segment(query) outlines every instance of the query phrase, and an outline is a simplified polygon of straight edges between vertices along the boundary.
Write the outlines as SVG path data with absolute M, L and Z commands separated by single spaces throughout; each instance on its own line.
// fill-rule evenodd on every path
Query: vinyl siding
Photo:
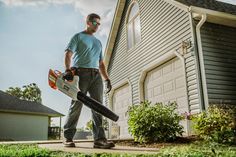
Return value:
M 132 98 L 134 104 L 139 103 L 139 80 L 141 72 L 143 67 L 152 62 L 153 62 L 162 55 L 169 52 L 180 48 L 182 41 L 189 40 L 191 39 L 191 30 L 188 13 L 162 0 L 149 1 L 143 0 L 138 1 L 140 11 L 141 27 L 141 42 L 131 49 L 127 50 L 127 39 L 125 20 L 127 14 L 127 10 L 130 3 L 129 0 L 126 3 L 122 17 L 121 22 L 110 62 L 108 68 L 108 72 L 111 78 L 113 85 L 124 79 L 128 78 L 131 84 L 132 88 Z M 197 98 L 192 99 L 193 109 L 198 109 L 199 107 L 198 103 L 196 79 L 195 74 L 195 66 L 193 57 L 190 53 L 185 55 L 186 64 L 189 68 L 187 72 L 188 77 L 189 81 L 194 80 L 192 83 L 188 83 L 189 88 L 192 95 L 196 96 Z
M 185 63 L 186 71 L 187 83 L 188 99 L 190 108 L 190 112 L 193 113 L 198 113 L 200 112 L 199 101 L 199 90 L 197 84 L 198 83 L 197 80 L 198 79 L 196 73 L 196 60 L 193 54 L 193 52 L 190 52 L 185 55 Z
M 202 28 L 201 32 L 202 40 L 203 51 L 204 63 L 206 75 L 207 88 L 208 94 L 209 104 L 218 103 L 236 104 L 236 46 L 236 28 L 228 27 L 220 25 L 205 23 Z

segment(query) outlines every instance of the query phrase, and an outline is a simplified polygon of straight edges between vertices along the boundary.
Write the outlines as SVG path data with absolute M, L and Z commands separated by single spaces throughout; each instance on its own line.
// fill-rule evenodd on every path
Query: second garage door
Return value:
M 166 103 L 176 101 L 178 105 L 178 109 L 179 113 L 183 113 L 188 110 L 186 94 L 186 90 L 185 81 L 182 63 L 181 62 L 178 58 L 175 58 L 167 62 L 148 72 L 144 83 L 144 91 L 145 99 L 151 101 L 152 103 L 161 102 Z
M 117 123 L 120 129 L 119 129 L 120 134 L 118 138 L 126 138 L 130 137 L 129 133 L 128 132 L 128 123 L 127 125 L 128 116 L 127 114 L 128 106 L 131 105 L 132 101 L 131 100 L 131 96 L 130 89 L 128 84 L 125 85 L 115 90 L 113 96 L 113 110 L 118 116 L 119 114 L 119 119 Z

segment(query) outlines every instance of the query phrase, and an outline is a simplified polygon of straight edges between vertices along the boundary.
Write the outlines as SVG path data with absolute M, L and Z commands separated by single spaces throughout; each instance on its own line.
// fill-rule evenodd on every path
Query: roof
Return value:
M 207 14 L 207 21 L 209 22 L 216 23 L 228 26 L 236 27 L 236 5 L 226 3 L 217 1 L 218 0 L 165 0 L 165 1 L 174 5 L 186 11 L 194 13 L 193 18 L 197 19 L 201 18 L 201 14 Z M 125 0 L 118 0 L 116 10 L 115 12 L 113 21 L 107 44 L 105 51 L 105 55 L 104 59 L 106 67 L 108 67 L 110 59 L 111 58 L 115 42 L 119 27 L 124 8 L 125 5 L 127 1 Z
M 0 112 L 16 113 L 40 115 L 48 116 L 53 117 L 57 117 L 64 116 L 64 115 L 52 109 L 41 104 L 40 103 L 23 100 L 20 99 L 16 97 L 6 93 L 0 90 Z
M 194 6 L 207 9 L 213 10 L 226 13 L 232 14 L 236 15 L 236 5 L 234 5 L 222 2 L 215 0 L 174 0 L 188 6 Z

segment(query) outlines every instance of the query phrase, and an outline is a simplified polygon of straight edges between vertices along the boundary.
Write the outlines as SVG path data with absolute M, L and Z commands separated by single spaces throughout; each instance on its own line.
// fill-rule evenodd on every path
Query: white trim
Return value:
M 126 2 L 126 0 L 118 0 L 115 13 L 114 12 L 114 17 L 111 28 L 107 42 L 105 50 L 104 57 L 105 66 L 108 67 L 113 50 L 115 43 L 116 38 L 118 31 L 120 25 L 121 19 Z
M 212 15 L 220 17 L 227 19 L 229 19 L 236 20 L 236 15 L 231 14 L 223 12 L 212 10 L 198 7 L 192 6 L 190 6 L 189 9 L 190 12 L 194 12 L 204 14 Z
M 236 15 L 231 14 L 218 11 L 208 9 L 192 6 L 189 7 L 189 12 L 192 12 L 193 14 L 193 18 L 201 20 L 199 19 L 201 19 L 203 14 L 206 14 L 207 18 L 206 20 L 211 23 L 214 23 L 228 26 L 235 27 L 236 27 Z
M 132 2 L 130 3 L 128 8 L 127 11 L 125 18 L 125 22 L 126 36 L 126 42 L 127 42 L 126 44 L 127 52 L 130 51 L 136 47 L 137 47 L 137 46 L 142 40 L 141 24 L 140 8 L 139 4 L 137 0 L 132 0 Z M 133 17 L 131 21 L 132 21 L 132 31 L 133 35 L 132 38 L 133 42 L 131 47 L 129 49 L 128 42 L 129 44 L 128 39 L 129 41 L 128 35 L 129 31 L 128 33 L 128 24 L 131 23 L 129 20 L 128 22 L 129 18 L 128 20 L 131 11 L 135 3 L 138 5 L 138 9 L 139 9 L 137 14 Z M 138 15 L 140 19 L 139 23 L 140 21 L 140 38 L 141 38 L 139 42 L 135 43 L 135 34 L 134 30 L 135 32 L 134 26 L 135 28 L 134 23 L 134 19 L 138 17 Z

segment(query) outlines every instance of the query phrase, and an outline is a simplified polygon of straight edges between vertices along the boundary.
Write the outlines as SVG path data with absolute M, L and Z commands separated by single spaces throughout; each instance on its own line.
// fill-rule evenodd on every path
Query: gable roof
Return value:
M 48 116 L 53 117 L 65 116 L 64 115 L 56 111 L 41 104 L 40 103 L 23 100 L 20 99 L 16 97 L 6 93 L 0 90 L 0 112 L 16 113 L 40 115 Z
M 188 6 L 194 6 L 207 9 L 213 10 L 226 13 L 232 14 L 236 15 L 236 6 L 231 4 L 225 3 L 220 1 L 214 0 L 174 0 Z
M 215 23 L 217 23 L 234 27 L 236 27 L 236 5 L 228 4 L 229 3 L 220 2 L 216 0 L 165 0 L 165 1 L 178 7 L 186 11 L 194 13 L 193 14 L 193 18 L 195 19 L 199 19 L 201 18 L 201 14 L 205 14 L 208 16 L 207 21 Z M 126 0 L 118 0 L 111 29 L 107 42 L 106 48 L 105 51 L 104 59 L 106 67 L 108 67 L 109 63 L 113 50 L 120 23 L 122 16 L 125 4 L 126 4 Z

